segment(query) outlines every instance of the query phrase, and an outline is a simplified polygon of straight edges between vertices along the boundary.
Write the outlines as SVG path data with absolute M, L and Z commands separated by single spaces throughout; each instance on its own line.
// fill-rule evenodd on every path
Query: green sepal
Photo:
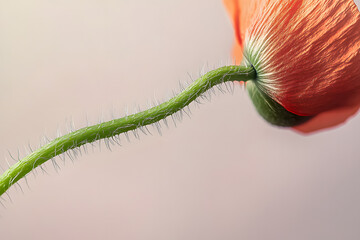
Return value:
M 246 83 L 246 87 L 249 93 L 250 97 L 258 112 L 266 121 L 274 125 L 284 127 L 292 127 L 303 123 L 312 118 L 308 116 L 300 116 L 295 114 L 288 111 L 281 105 L 277 102 L 271 98 L 260 89 L 256 85 L 254 81 L 249 81 Z

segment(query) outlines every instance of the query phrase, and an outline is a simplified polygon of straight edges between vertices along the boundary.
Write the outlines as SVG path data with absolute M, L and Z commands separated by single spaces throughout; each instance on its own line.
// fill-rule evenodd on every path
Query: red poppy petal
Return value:
M 350 101 L 351 105 L 321 113 L 315 116 L 315 117 L 301 125 L 293 127 L 293 129 L 299 132 L 306 134 L 315 132 L 323 129 L 330 128 L 335 126 L 346 122 L 349 118 L 357 113 L 360 108 L 360 91 L 358 91 L 358 94 L 354 96 L 354 98 Z
M 257 68 L 259 79 L 259 86 L 265 92 L 289 111 L 302 116 L 313 116 L 333 109 L 351 106 L 350 102 L 358 93 L 360 85 L 360 13 L 353 0 L 291 0 L 287 1 L 273 0 L 268 0 L 255 22 L 249 29 L 249 34 L 246 40 L 245 52 L 247 52 L 248 58 L 256 58 L 254 64 Z
M 232 21 L 234 28 L 236 38 L 237 42 L 242 48 L 244 44 L 245 33 L 248 28 L 252 22 L 254 18 L 261 8 L 259 7 L 264 0 L 223 0 L 224 4 L 227 9 Z
M 304 134 L 307 134 L 312 133 L 339 125 L 346 122 L 350 117 L 357 113 L 360 107 L 360 103 L 359 105 L 352 107 L 336 109 L 318 114 L 315 117 L 301 125 L 293 127 L 294 130 L 300 132 Z
M 276 0 L 251 1 L 247 0 L 223 0 L 233 21 L 237 41 L 235 45 L 234 54 L 238 64 L 243 54 L 243 46 L 246 40 L 245 54 L 251 60 L 250 52 L 258 62 L 253 63 L 258 72 L 258 86 L 271 97 L 291 112 L 303 116 L 314 116 L 310 121 L 293 128 L 298 132 L 307 133 L 334 126 L 343 123 L 351 116 L 355 114 L 360 107 L 360 13 L 353 0 L 290 0 L 286 1 Z M 250 44 L 253 49 L 248 52 Z

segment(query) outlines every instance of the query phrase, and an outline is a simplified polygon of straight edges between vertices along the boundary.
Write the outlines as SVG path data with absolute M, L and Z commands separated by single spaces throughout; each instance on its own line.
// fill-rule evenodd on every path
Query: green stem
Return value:
M 230 81 L 245 81 L 257 78 L 253 67 L 235 66 L 226 66 L 209 72 L 195 81 L 182 92 L 168 101 L 144 111 L 117 119 L 91 126 L 83 128 L 73 132 L 57 138 L 20 160 L 3 173 L 0 177 L 0 196 L 4 193 L 14 184 L 35 168 L 50 159 L 71 149 L 77 148 L 85 144 L 93 142 L 98 140 L 112 137 L 159 121 L 179 111 L 188 105 L 212 87 L 218 84 Z

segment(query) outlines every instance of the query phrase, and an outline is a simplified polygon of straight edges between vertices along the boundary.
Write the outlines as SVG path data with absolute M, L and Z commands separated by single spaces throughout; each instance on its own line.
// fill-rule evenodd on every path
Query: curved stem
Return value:
M 93 142 L 101 139 L 108 138 L 157 122 L 173 114 L 187 106 L 198 97 L 214 86 L 221 83 L 231 81 L 245 81 L 257 78 L 255 71 L 252 67 L 237 66 L 226 66 L 209 72 L 195 81 L 182 92 L 168 101 L 144 111 L 117 119 L 91 126 L 83 128 L 55 139 L 22 159 L 12 166 L 0 176 L 0 196 L 4 193 L 15 183 L 22 178 L 32 170 L 52 158 L 71 149 L 77 148 L 85 144 Z

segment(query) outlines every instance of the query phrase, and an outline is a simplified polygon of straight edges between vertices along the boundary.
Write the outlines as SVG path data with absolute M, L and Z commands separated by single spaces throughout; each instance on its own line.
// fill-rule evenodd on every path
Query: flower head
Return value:
M 256 0 L 224 0 L 233 20 L 237 41 L 236 55 L 244 55 L 243 63 L 253 65 L 257 73 L 257 79 L 248 85 L 248 89 L 251 95 L 261 95 L 260 100 L 252 98 L 260 114 L 275 125 L 295 126 L 300 131 L 307 132 L 338 124 L 356 112 L 360 105 L 360 14 L 353 0 Z M 274 119 L 268 119 L 268 111 L 272 111 L 272 103 L 291 115 L 292 120 L 288 124 L 286 119 L 279 119 L 272 113 Z M 267 110 L 265 105 L 270 106 Z

